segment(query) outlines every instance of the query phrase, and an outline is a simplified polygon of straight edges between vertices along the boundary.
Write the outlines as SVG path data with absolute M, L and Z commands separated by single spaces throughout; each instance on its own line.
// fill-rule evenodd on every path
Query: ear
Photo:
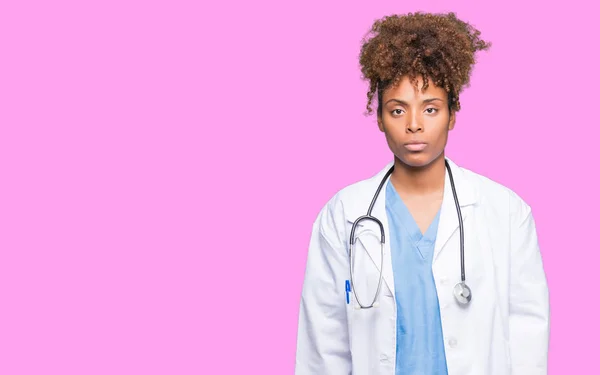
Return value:
M 449 130 L 453 130 L 455 125 L 456 117 L 456 113 L 455 111 L 451 111 L 450 115 L 449 124 Z
M 384 132 L 383 122 L 382 117 L 378 115 L 377 118 L 378 127 L 381 132 Z

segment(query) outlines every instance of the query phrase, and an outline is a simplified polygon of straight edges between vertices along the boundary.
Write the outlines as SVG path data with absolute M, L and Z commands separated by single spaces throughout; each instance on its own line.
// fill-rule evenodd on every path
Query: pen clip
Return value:
M 346 279 L 345 284 L 346 298 L 347 304 L 350 304 L 350 298 L 351 288 L 350 281 Z

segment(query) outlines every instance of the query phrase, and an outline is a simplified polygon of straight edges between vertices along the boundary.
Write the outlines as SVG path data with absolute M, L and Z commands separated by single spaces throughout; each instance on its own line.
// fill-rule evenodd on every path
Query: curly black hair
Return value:
M 383 92 L 389 87 L 394 85 L 404 76 L 408 76 L 412 84 L 417 88 L 417 76 L 423 76 L 423 89 L 427 88 L 430 80 L 437 86 L 444 88 L 447 91 L 450 111 L 460 111 L 459 95 L 463 88 L 469 86 L 472 68 L 475 63 L 475 53 L 480 50 L 487 50 L 492 44 L 480 39 L 480 32 L 471 25 L 458 19 L 454 13 L 438 14 L 417 12 L 404 15 L 391 15 L 375 21 L 367 35 L 363 39 L 359 59 L 363 79 L 370 81 L 370 87 L 368 92 L 367 115 L 372 113 L 371 105 L 376 91 L 378 95 L 378 115 L 381 115 L 381 104 Z

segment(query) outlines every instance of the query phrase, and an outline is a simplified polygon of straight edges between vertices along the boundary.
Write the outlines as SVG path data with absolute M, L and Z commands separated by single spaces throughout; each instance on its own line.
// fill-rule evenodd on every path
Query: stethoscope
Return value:
M 376 306 L 376 302 L 380 293 L 382 283 L 383 275 L 382 271 L 385 239 L 385 233 L 382 222 L 372 215 L 373 208 L 382 188 L 394 169 L 393 165 L 387 172 L 383 178 L 371 202 L 366 215 L 359 217 L 353 224 L 351 229 L 349 254 L 350 260 L 350 280 L 354 295 L 358 304 L 357 308 L 362 309 L 367 309 Z M 356 240 L 355 235 L 355 231 L 359 223 L 366 220 L 370 220 L 375 222 L 379 226 L 381 237 L 380 241 L 381 245 L 381 262 L 379 270 L 379 280 L 376 293 L 370 305 L 366 306 L 361 303 L 356 291 L 354 283 L 354 275 L 353 271 L 354 265 L 353 250 Z M 458 303 L 462 305 L 467 305 L 471 300 L 472 295 L 471 290 L 466 283 L 464 259 L 464 231 L 461 211 L 450 166 L 447 160 L 445 160 L 445 165 L 448 172 L 457 212 L 459 222 L 460 242 L 461 281 L 455 285 L 453 292 Z

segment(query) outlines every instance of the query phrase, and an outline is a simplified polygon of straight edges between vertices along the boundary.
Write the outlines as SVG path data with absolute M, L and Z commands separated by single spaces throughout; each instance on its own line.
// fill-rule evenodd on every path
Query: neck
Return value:
M 425 196 L 433 194 L 438 194 L 444 190 L 445 178 L 445 156 L 443 152 L 438 158 L 428 165 L 424 167 L 412 167 L 407 165 L 397 158 L 395 158 L 394 166 L 394 170 L 390 178 L 396 190 L 406 195 L 415 196 Z

